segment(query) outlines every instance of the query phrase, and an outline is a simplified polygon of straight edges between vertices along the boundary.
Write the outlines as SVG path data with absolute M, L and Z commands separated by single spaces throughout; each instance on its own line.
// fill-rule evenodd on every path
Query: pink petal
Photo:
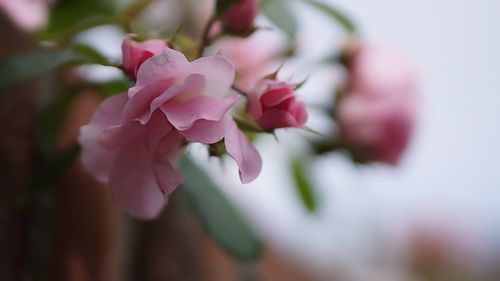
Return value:
M 226 128 L 225 145 L 228 152 L 236 162 L 239 168 L 239 172 L 242 183 L 247 183 L 253 181 L 257 177 L 260 172 L 262 164 L 261 157 L 255 148 L 237 126 L 230 116 L 227 116 L 225 120 L 226 122 Z
M 122 47 L 123 59 L 122 64 L 125 71 L 128 74 L 134 79 L 136 79 L 136 75 L 138 70 L 144 61 L 153 56 L 162 53 L 167 47 L 166 42 L 162 40 L 156 39 L 147 40 L 143 42 L 137 42 L 133 40 L 130 36 L 126 36 L 122 43 Z
M 166 202 L 168 196 L 162 190 L 156 179 L 156 175 L 152 167 L 152 156 L 145 142 L 143 134 L 138 134 L 120 147 L 114 160 L 110 175 L 110 184 L 114 201 L 122 208 L 126 210 L 134 216 L 145 219 L 153 218 L 157 216 Z M 167 172 L 164 176 L 174 179 L 178 179 L 178 175 L 174 174 L 172 170 L 166 169 L 163 165 L 158 168 L 163 172 Z
M 205 87 L 204 95 L 214 97 L 221 97 L 226 96 L 234 80 L 235 75 L 235 71 L 233 66 L 231 63 L 221 56 L 212 56 L 210 57 L 203 57 L 198 59 L 194 61 L 190 64 L 190 73 L 196 73 L 200 74 L 205 77 L 207 84 L 206 89 Z
M 293 92 L 290 88 L 291 87 L 286 87 L 270 90 L 265 93 L 260 99 L 263 105 L 267 107 L 271 107 L 275 106 L 279 104 L 287 99 L 292 98 L 294 97 Z
M 153 100 L 161 95 L 172 85 L 173 81 L 164 80 L 141 87 L 134 87 L 129 90 L 129 96 L 130 98 L 125 107 L 123 111 L 123 115 L 122 122 L 124 123 L 129 122 L 133 120 L 137 120 L 141 119 L 141 123 L 145 124 L 149 118 L 150 114 L 150 107 Z M 130 95 L 130 91 L 137 90 L 133 95 Z
M 81 146 L 82 150 L 81 156 L 83 165 L 87 170 L 99 180 L 105 182 L 107 181 L 111 164 L 115 154 L 115 151 L 102 146 L 99 142 L 99 137 L 103 130 L 109 126 L 117 125 L 120 121 L 121 112 L 128 98 L 125 92 L 121 94 L 115 95 L 103 101 L 94 114 L 89 124 L 81 127 L 78 140 Z
M 219 121 L 224 117 L 226 113 L 237 101 L 239 97 L 238 95 L 231 95 L 223 98 L 217 98 L 202 96 L 195 97 L 185 102 L 175 102 L 168 103 L 161 107 L 162 111 L 164 112 L 168 119 L 175 128 L 182 131 L 189 129 L 197 120 Z
M 184 136 L 183 136 L 176 131 L 172 130 L 166 134 L 160 142 L 156 148 L 156 154 L 167 156 L 171 159 L 173 159 L 177 158 L 182 150 L 182 148 L 184 140 Z
M 306 122 L 308 118 L 308 115 L 306 110 L 305 105 L 302 101 L 295 99 L 294 99 L 292 104 L 290 105 L 289 112 L 293 115 L 297 122 L 297 127 L 303 127 L 303 126 Z
M 270 109 L 265 112 L 258 120 L 261 126 L 266 129 L 271 129 L 287 127 L 297 127 L 297 121 L 294 116 L 290 113 L 286 111 L 279 109 Z
M 116 154 L 116 150 L 106 148 L 98 143 L 98 137 L 102 130 L 101 128 L 91 125 L 87 125 L 80 128 L 80 134 L 78 141 L 81 146 L 81 158 L 84 168 L 98 180 L 102 182 L 107 182 L 112 162 Z
M 142 64 L 137 73 L 137 85 L 142 86 L 166 80 L 173 80 L 178 81 L 184 78 L 188 72 L 189 64 L 184 55 L 180 52 L 167 48 L 162 53 L 147 60 Z
M 171 163 L 170 163 L 168 158 L 162 157 L 157 157 L 153 164 L 153 170 L 155 177 L 156 181 L 161 189 L 162 193 L 168 196 L 183 182 L 183 178 L 181 174 L 175 170 Z
M 155 152 L 157 149 L 157 147 L 167 134 L 173 130 L 172 126 L 165 117 L 163 113 L 157 110 L 152 116 L 146 126 L 146 141 L 148 148 L 151 153 Z
M 224 120 L 218 121 L 211 121 L 200 119 L 193 124 L 188 130 L 179 132 L 181 134 L 188 140 L 194 142 L 198 142 L 206 144 L 212 144 L 217 142 L 221 140 L 225 136 L 226 132 L 226 123 Z
M 120 124 L 121 114 L 128 100 L 127 93 L 122 93 L 120 94 L 114 95 L 104 100 L 96 110 L 89 124 L 98 126 L 102 127 L 106 127 Z

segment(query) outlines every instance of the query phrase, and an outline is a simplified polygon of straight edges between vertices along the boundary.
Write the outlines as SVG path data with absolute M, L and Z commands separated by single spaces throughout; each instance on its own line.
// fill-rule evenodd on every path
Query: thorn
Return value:
M 277 69 L 272 73 L 264 77 L 263 78 L 263 79 L 276 80 L 277 80 L 277 77 L 279 72 L 282 68 L 284 66 L 285 62 L 283 61 Z
M 319 136 L 326 137 L 326 135 L 324 135 L 324 134 L 317 131 L 311 128 L 306 126 L 306 127 L 303 128 L 303 130 L 310 133 L 315 134 Z
M 272 133 L 272 134 L 274 137 L 277 143 L 281 143 L 280 142 L 277 135 L 276 134 L 274 130 Z

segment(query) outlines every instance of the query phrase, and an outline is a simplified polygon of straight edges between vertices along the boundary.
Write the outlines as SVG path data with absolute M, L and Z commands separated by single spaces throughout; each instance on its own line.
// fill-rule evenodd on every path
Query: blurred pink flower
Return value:
M 366 161 L 378 161 L 396 165 L 412 134 L 416 117 L 417 76 L 411 63 L 404 57 L 393 51 L 363 45 L 348 62 L 349 71 L 347 85 L 344 92 L 340 98 L 337 107 L 337 115 L 342 137 L 342 143 L 362 157 Z
M 228 111 L 237 100 L 238 95 L 227 95 L 234 78 L 234 70 L 232 65 L 220 56 L 204 57 L 189 63 L 182 53 L 166 48 L 164 52 L 145 61 L 137 73 L 137 84 L 124 93 L 109 98 L 102 103 L 88 125 L 82 127 L 79 141 L 82 146 L 82 161 L 87 170 L 100 180 L 110 184 L 113 197 L 117 204 L 135 216 L 142 218 L 153 218 L 158 214 L 170 194 L 182 181 L 182 176 L 175 170 L 174 165 L 186 141 L 212 144 L 224 139 L 227 151 L 236 161 L 239 167 L 241 180 L 245 183 L 252 181 L 259 174 L 261 167 L 261 160 L 258 153 L 246 137 L 237 127 Z
M 27 31 L 34 31 L 43 28 L 47 24 L 48 20 L 48 11 L 51 0 L 0 0 L 0 7 L 13 21 L 16 24 L 21 28 Z
M 122 43 L 122 59 L 123 69 L 127 75 L 134 80 L 136 80 L 138 71 L 140 66 L 148 59 L 163 52 L 167 47 L 167 45 L 165 41 L 158 39 L 153 39 L 142 42 L 137 42 L 133 40 L 130 36 L 126 36 Z
M 286 41 L 277 33 L 264 30 L 262 31 L 257 31 L 250 36 L 245 38 L 225 38 L 219 41 L 215 47 L 215 51 L 223 56 L 233 63 L 236 69 L 236 83 L 238 87 L 245 91 L 250 91 L 261 78 L 277 70 L 281 62 L 280 61 L 286 48 Z
M 244 32 L 250 30 L 253 26 L 254 21 L 259 11 L 259 7 L 258 0 L 240 0 L 232 4 L 228 10 L 222 14 L 221 19 L 222 24 L 225 30 L 235 33 L 239 33 Z
M 294 86 L 284 82 L 265 79 L 259 83 L 249 97 L 249 111 L 254 116 L 261 127 L 267 130 L 272 130 L 278 128 L 292 127 L 301 128 L 303 127 L 307 119 L 307 113 L 303 102 L 296 99 L 294 92 Z

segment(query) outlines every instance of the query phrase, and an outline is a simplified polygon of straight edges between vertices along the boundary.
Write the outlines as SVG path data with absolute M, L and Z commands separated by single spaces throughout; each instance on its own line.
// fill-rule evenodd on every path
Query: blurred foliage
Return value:
M 117 80 L 112 80 L 101 83 L 96 84 L 91 86 L 97 90 L 100 96 L 104 99 L 109 97 L 120 93 L 127 92 L 130 87 L 132 87 L 131 82 L 130 80 L 123 78 L 125 79 Z
M 235 208 L 226 197 L 216 186 L 209 176 L 188 157 L 183 157 L 178 168 L 184 176 L 185 181 L 178 190 L 185 196 L 201 221 L 208 234 L 219 243 L 218 244 L 239 260 L 244 261 L 253 261 L 260 257 L 262 250 L 262 243 L 246 222 L 242 215 Z
M 299 195 L 302 203 L 305 209 L 310 212 L 316 212 L 318 204 L 317 202 L 317 198 L 314 187 L 312 183 L 309 175 L 307 161 L 296 159 L 292 159 L 290 162 L 290 168 L 294 181 L 297 194 Z
M 117 6 L 114 1 L 100 0 L 57 0 L 51 11 L 49 25 L 46 32 L 51 33 L 60 31 L 90 18 L 110 16 L 116 12 Z
M 64 65 L 77 64 L 85 61 L 85 57 L 73 51 L 67 50 L 41 49 L 32 52 L 16 55 L 8 58 L 0 62 L 0 92 L 10 86 L 22 81 L 36 76 Z
M 37 130 L 36 135 L 38 148 L 45 159 L 48 159 L 56 153 L 56 143 L 62 126 L 69 111 L 77 96 L 84 88 L 83 84 L 79 84 L 74 86 L 63 89 L 62 92 L 52 99 L 48 105 L 40 112 L 36 128 Z
M 298 31 L 298 27 L 296 19 L 291 10 L 289 5 L 290 1 L 286 0 L 267 0 L 262 2 L 262 11 L 271 22 L 286 33 L 291 40 L 295 39 Z
M 337 22 L 346 32 L 351 33 L 356 33 L 356 27 L 352 20 L 345 14 L 331 5 L 322 2 L 317 0 L 300 0 L 306 3 L 315 8 L 329 16 L 333 20 Z

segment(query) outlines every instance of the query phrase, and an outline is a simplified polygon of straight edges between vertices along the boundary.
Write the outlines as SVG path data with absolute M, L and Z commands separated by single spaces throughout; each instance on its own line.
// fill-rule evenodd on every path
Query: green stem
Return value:
M 214 13 L 209 20 L 206 25 L 203 31 L 202 38 L 199 48 L 198 47 L 197 57 L 201 57 L 203 54 L 204 49 L 209 45 L 209 34 L 212 27 L 215 22 L 216 22 L 217 18 L 215 13 Z

